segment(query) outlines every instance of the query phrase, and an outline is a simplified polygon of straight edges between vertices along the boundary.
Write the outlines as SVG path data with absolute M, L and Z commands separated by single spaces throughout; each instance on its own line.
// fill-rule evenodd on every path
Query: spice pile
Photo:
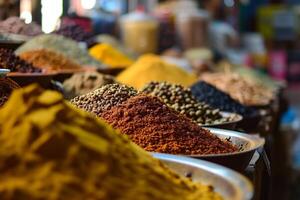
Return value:
M 89 50 L 90 55 L 99 61 L 104 63 L 105 64 L 109 67 L 114 68 L 123 67 L 127 67 L 133 64 L 133 60 L 132 60 L 117 49 L 112 46 L 109 44 L 101 43 L 103 44 L 100 44 L 96 45 Z
M 211 108 L 210 106 L 204 103 L 198 101 L 192 94 L 190 90 L 180 85 L 163 82 L 151 82 L 145 86 L 142 90 L 144 93 L 153 95 L 159 97 L 162 101 L 175 110 L 196 122 L 201 125 L 218 124 L 218 123 L 227 122 L 231 120 L 228 118 L 223 118 L 219 110 Z
M 166 81 L 171 83 L 180 84 L 184 86 L 189 86 L 193 84 L 198 79 L 193 75 L 188 73 L 179 67 L 175 65 L 170 64 L 162 60 L 159 56 L 151 55 L 144 55 L 139 58 L 134 64 L 125 70 L 117 76 L 117 81 L 124 84 L 132 86 L 138 89 L 142 88 L 146 84 L 152 81 Z
M 64 80 L 63 86 L 65 93 L 65 98 L 70 99 L 80 95 L 83 95 L 93 91 L 99 88 L 104 85 L 116 83 L 113 77 L 109 75 L 99 74 L 101 73 L 95 72 L 85 72 L 83 73 L 77 73 L 75 74 L 70 78 L 65 81 Z
M 62 96 L 58 93 L 50 91 L 43 91 L 35 86 L 31 86 L 13 93 L 10 99 L 0 112 L 0 164 L 1 168 L 0 179 L 0 200 L 25 199 L 35 200 L 46 199 L 113 199 L 131 200 L 136 198 L 146 200 L 160 199 L 169 200 L 177 199 L 194 200 L 200 199 L 211 200 L 219 200 L 223 198 L 215 193 L 211 187 L 193 183 L 189 179 L 178 176 L 126 138 L 118 134 L 106 124 L 87 113 L 76 109 L 68 103 L 64 101 Z
M 72 103 L 79 108 L 83 109 L 96 115 L 99 116 L 106 110 L 111 109 L 112 107 L 117 105 L 138 94 L 137 93 L 137 92 L 134 88 L 123 85 L 122 85 L 115 83 L 116 84 L 111 84 L 105 85 L 94 91 L 84 95 L 76 97 L 70 101 Z
M 274 96 L 272 90 L 269 89 L 260 84 L 250 81 L 244 77 L 235 73 L 206 73 L 201 76 L 200 79 L 213 85 L 224 92 L 228 93 L 232 98 L 240 102 L 241 104 L 249 106 L 255 106 L 266 105 L 270 103 Z
M 238 102 L 230 97 L 229 95 L 225 93 L 213 86 L 203 81 L 199 81 L 191 87 L 191 91 L 192 93 L 199 101 L 204 102 L 211 106 L 215 108 L 222 109 L 220 110 L 234 113 L 238 113 L 244 117 L 249 117 L 257 115 L 257 110 L 253 108 L 246 106 L 243 105 Z
M 19 55 L 20 57 L 28 62 L 29 62 L 38 67 L 47 71 L 59 71 L 74 70 L 78 70 L 82 69 L 81 66 L 76 63 L 75 63 L 63 55 L 50 50 L 42 49 L 39 50 L 27 51 Z
M 121 133 L 126 134 L 134 142 L 146 150 L 152 152 L 157 152 L 174 154 L 193 155 L 215 154 L 236 152 L 238 149 L 230 143 L 222 140 L 212 134 L 207 130 L 202 128 L 197 124 L 182 115 L 178 115 L 178 113 L 167 106 L 156 97 L 140 94 L 106 111 L 100 116 L 115 128 L 121 131 Z
M 15 89 L 20 88 L 20 86 L 12 80 L 8 78 L 0 78 L 0 107 L 4 105 L 5 101 L 6 102 L 13 91 Z
M 19 54 L 29 51 L 43 49 L 51 50 L 55 52 L 60 53 L 80 65 L 94 66 L 99 68 L 103 68 L 103 65 L 99 62 L 92 58 L 85 49 L 80 47 L 80 46 L 76 41 L 66 38 L 66 37 L 54 34 L 44 34 L 46 35 L 41 35 L 34 38 L 27 42 L 21 46 L 16 50 L 16 53 Z
M 30 63 L 27 62 L 19 57 L 20 56 L 15 55 L 13 51 L 9 49 L 0 48 L 0 68 L 8 69 L 12 72 L 31 73 L 38 73 L 42 72 L 42 70 L 38 68 L 37 68 Z
M 26 24 L 23 20 L 18 17 L 10 17 L 5 20 L 0 22 L 0 33 L 8 33 L 24 35 L 29 36 L 34 36 L 42 34 L 42 32 L 41 27 L 37 24 L 33 22 L 29 24 Z
M 87 44 L 87 46 L 89 46 L 95 43 L 94 39 L 92 34 L 85 31 L 80 25 L 74 24 L 62 24 L 64 25 L 60 26 L 59 30 L 55 31 L 55 34 L 61 35 L 74 40 L 78 42 L 83 42 Z

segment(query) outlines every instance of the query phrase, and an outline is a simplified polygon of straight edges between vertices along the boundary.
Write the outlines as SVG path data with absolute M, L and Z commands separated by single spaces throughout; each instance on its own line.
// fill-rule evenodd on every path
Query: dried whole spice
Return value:
M 66 57 L 59 53 L 57 53 L 53 51 L 44 49 L 39 49 L 41 50 L 36 50 L 24 52 L 19 55 L 22 59 L 38 67 L 47 71 L 58 71 L 77 70 L 81 70 L 82 68 L 81 66 L 76 63 L 75 63 Z
M 77 96 L 83 95 L 93 91 L 103 86 L 104 85 L 116 83 L 113 76 L 101 74 L 97 72 L 85 72 L 83 73 L 77 73 L 75 74 L 70 78 L 65 81 L 64 80 L 63 87 L 65 92 L 65 96 L 67 99 L 71 99 Z
M 119 105 L 115 106 L 101 114 L 101 117 L 109 123 L 115 128 L 121 131 L 122 134 L 126 134 L 131 140 L 146 150 L 152 152 L 157 152 L 174 154 L 193 155 L 199 155 L 214 154 L 238 152 L 238 149 L 230 143 L 219 138 L 182 115 L 180 115 L 162 102 L 156 97 L 141 94 L 131 98 Z
M 238 102 L 230 97 L 229 95 L 224 92 L 223 92 L 212 85 L 203 81 L 199 81 L 192 86 L 191 89 L 192 94 L 200 101 L 204 102 L 215 108 L 221 109 L 221 110 L 229 112 L 237 113 L 243 116 L 244 117 L 249 117 L 254 116 L 258 114 L 256 109 L 246 106 L 243 105 Z
M 252 81 L 236 73 L 228 72 L 221 72 L 217 73 L 206 73 L 200 76 L 200 79 L 213 85 L 222 91 L 227 93 L 234 99 L 240 102 L 241 104 L 249 106 L 253 106 L 268 105 L 274 97 L 273 91 L 266 87 L 258 83 Z
M 149 200 L 157 199 L 168 200 L 178 199 L 189 200 L 222 200 L 222 197 L 213 191 L 212 187 L 194 183 L 186 178 L 178 176 L 137 146 L 111 128 L 107 124 L 85 112 L 77 109 L 65 101 L 61 94 L 51 91 L 44 91 L 35 86 L 30 86 L 22 90 L 18 90 L 12 94 L 10 99 L 0 112 L 0 200 L 9 200 L 27 199 L 34 200 L 48 199 L 59 200 L 80 200 L 85 199 L 102 200 L 106 199 L 115 200 L 121 199 L 126 200 L 138 199 Z
M 59 30 L 55 31 L 55 34 L 61 35 L 74 40 L 78 42 L 83 42 L 87 44 L 87 46 L 91 46 L 96 43 L 96 42 L 92 33 L 88 32 L 85 31 L 80 25 L 74 24 L 62 24 L 62 26 L 60 26 Z
M 34 50 L 43 49 L 51 50 L 55 52 L 59 53 L 67 57 L 78 64 L 82 66 L 84 65 L 89 66 L 93 66 L 99 68 L 104 68 L 104 66 L 99 62 L 92 58 L 88 53 L 86 49 L 80 46 L 77 42 L 73 40 L 60 35 L 52 34 L 46 34 L 35 37 L 28 41 L 17 49 L 16 51 L 17 55 L 25 52 Z
M 117 105 L 138 94 L 137 93 L 137 92 L 134 88 L 123 85 L 116 83 L 115 84 L 111 84 L 105 85 L 96 90 L 84 95 L 78 96 L 71 100 L 71 104 L 72 103 L 79 108 L 83 109 L 98 116 L 100 116 L 100 114 L 106 110 L 111 109 L 112 107 Z
M 12 80 L 8 78 L 0 78 L 0 107 L 4 105 L 5 101 L 6 102 L 13 91 L 15 89 L 20 88 L 20 86 Z
M 0 68 L 8 69 L 12 72 L 31 73 L 38 73 L 42 72 L 42 70 L 27 62 L 19 57 L 20 56 L 15 55 L 13 51 L 9 49 L 0 48 Z
M 197 123 L 201 125 L 205 125 L 221 123 L 230 121 L 230 118 L 223 117 L 218 109 L 215 109 L 204 103 L 200 102 L 194 97 L 189 89 L 177 84 L 173 84 L 165 82 L 151 82 L 145 86 L 142 90 L 144 93 L 153 95 L 159 97 L 162 101 L 175 110 L 180 113 L 191 119 Z

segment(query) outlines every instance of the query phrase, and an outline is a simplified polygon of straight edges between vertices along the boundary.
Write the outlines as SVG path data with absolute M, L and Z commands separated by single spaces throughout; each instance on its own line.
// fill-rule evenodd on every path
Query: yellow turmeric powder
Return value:
M 180 199 L 185 200 L 221 200 L 222 198 L 217 194 L 210 187 L 194 183 L 184 177 L 180 177 L 171 171 L 139 147 L 131 142 L 124 136 L 118 134 L 104 122 L 83 111 L 77 109 L 63 99 L 61 94 L 51 91 L 44 91 L 37 86 L 33 85 L 23 89 L 16 90 L 0 112 L 0 200 L 38 200 L 42 199 L 55 200 L 81 200 L 85 199 L 96 200 L 130 200 L 134 199 L 145 200 L 151 200 L 155 199 L 166 200 Z
M 100 61 L 105 64 L 112 68 L 123 67 L 127 67 L 133 64 L 133 60 L 132 60 L 117 49 L 110 45 L 111 44 L 101 43 L 103 44 L 98 44 L 93 47 L 89 50 L 90 55 L 96 59 L 96 60 Z
M 162 60 L 159 56 L 151 54 L 146 55 L 142 56 L 131 66 L 117 76 L 117 81 L 124 84 L 132 86 L 138 89 L 142 88 L 146 84 L 152 81 L 164 81 L 176 84 L 180 84 L 187 87 L 191 85 L 197 81 L 196 76 L 188 73 L 176 65 L 170 64 Z

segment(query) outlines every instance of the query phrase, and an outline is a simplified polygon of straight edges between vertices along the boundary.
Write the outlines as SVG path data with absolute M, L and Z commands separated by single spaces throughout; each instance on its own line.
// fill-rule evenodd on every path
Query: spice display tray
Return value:
M 227 117 L 231 117 L 234 119 L 231 121 L 222 123 L 207 125 L 202 125 L 202 127 L 207 127 L 224 129 L 235 130 L 236 127 L 238 123 L 242 121 L 243 119 L 243 117 L 241 115 L 233 113 L 227 112 L 222 112 L 224 111 L 220 112 L 222 116 L 222 117 L 227 118 Z
M 190 177 L 194 181 L 213 186 L 214 190 L 220 194 L 226 200 L 248 200 L 252 199 L 253 195 L 253 187 L 251 183 L 245 177 L 234 171 L 216 164 L 205 161 L 190 158 L 183 156 L 178 156 L 167 154 L 153 153 L 153 156 L 161 161 L 165 164 L 172 170 L 180 175 Z
M 16 82 L 22 87 L 35 83 L 36 83 L 45 88 L 49 88 L 50 84 L 51 86 L 51 82 L 52 78 L 57 74 L 55 73 L 10 73 L 6 75 Z
M 235 131 L 219 129 L 211 128 L 206 128 L 209 130 L 215 135 L 222 139 L 226 140 L 237 146 L 241 150 L 238 152 L 222 154 L 200 155 L 191 155 L 190 157 L 201 159 L 213 162 L 230 168 L 239 171 L 244 171 L 248 165 L 255 151 L 263 147 L 265 143 L 265 139 L 259 136 L 255 135 L 251 135 Z

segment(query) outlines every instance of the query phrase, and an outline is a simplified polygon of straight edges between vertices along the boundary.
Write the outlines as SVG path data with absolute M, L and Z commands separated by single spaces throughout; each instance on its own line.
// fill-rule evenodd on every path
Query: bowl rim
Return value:
M 169 161 L 194 167 L 198 169 L 203 169 L 201 170 L 207 171 L 225 180 L 235 188 L 238 193 L 237 199 L 245 200 L 249 200 L 253 197 L 254 193 L 254 188 L 250 181 L 243 175 L 242 175 L 235 171 L 223 166 L 207 161 L 197 159 L 185 156 L 168 154 L 160 153 L 152 153 L 153 157 L 162 161 Z
M 235 137 L 240 138 L 249 142 L 251 146 L 247 149 L 231 153 L 210 154 L 202 155 L 192 154 L 194 155 L 184 155 L 187 156 L 195 158 L 199 158 L 218 157 L 231 156 L 243 154 L 251 152 L 253 152 L 258 149 L 263 147 L 265 143 L 265 139 L 264 138 L 257 135 L 252 135 L 236 131 L 221 129 L 216 128 L 212 128 L 202 127 L 210 131 L 212 134 L 217 136 L 218 138 L 218 135 L 222 135 L 230 137 Z
M 220 113 L 223 119 L 225 117 L 234 116 L 235 118 L 235 119 L 231 121 L 218 123 L 208 124 L 204 124 L 199 126 L 206 128 L 207 126 L 207 128 L 212 127 L 226 125 L 236 124 L 238 123 L 244 119 L 242 115 L 236 113 L 224 111 L 220 111 Z

